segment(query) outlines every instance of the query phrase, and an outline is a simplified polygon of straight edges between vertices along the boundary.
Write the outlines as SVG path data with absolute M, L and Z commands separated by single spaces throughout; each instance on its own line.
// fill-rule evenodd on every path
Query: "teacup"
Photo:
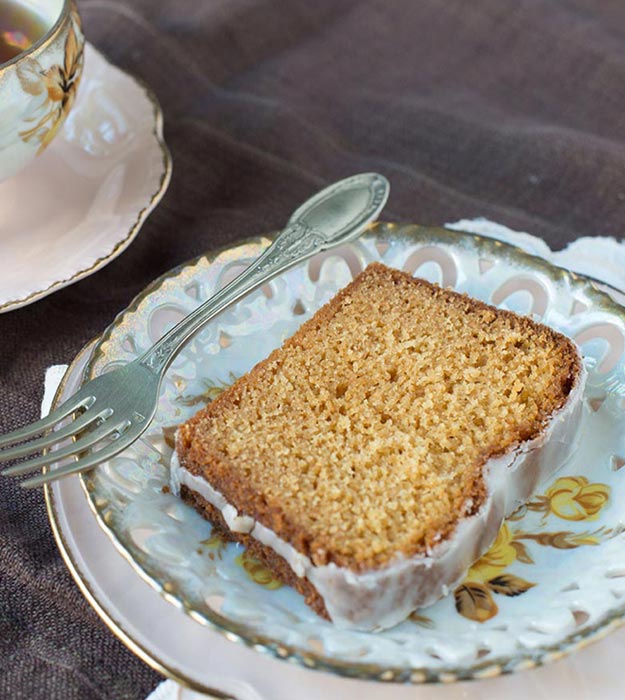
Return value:
M 84 37 L 78 12 L 74 0 L 29 0 L 28 7 L 35 11 L 45 23 L 46 31 L 32 46 L 5 63 L 0 63 L 0 180 L 7 178 L 25 166 L 46 148 L 58 132 L 74 102 L 83 66 Z

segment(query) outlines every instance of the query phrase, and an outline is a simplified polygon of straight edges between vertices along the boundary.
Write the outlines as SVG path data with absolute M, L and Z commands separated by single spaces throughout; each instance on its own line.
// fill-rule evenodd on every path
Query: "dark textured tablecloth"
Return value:
M 80 4 L 88 38 L 113 61 L 149 83 L 160 98 L 165 116 L 165 134 L 174 158 L 174 175 L 168 194 L 128 251 L 102 271 L 31 306 L 0 316 L 0 432 L 34 419 L 39 411 L 44 370 L 49 364 L 69 362 L 85 342 L 100 332 L 148 282 L 169 268 L 205 250 L 280 227 L 294 206 L 327 182 L 361 171 L 380 170 L 393 185 L 385 218 L 435 224 L 481 215 L 541 236 L 556 249 L 581 235 L 622 235 L 625 194 L 625 4 L 618 0 L 161 0 L 85 1 Z M 20 491 L 12 480 L 0 479 L 0 699 L 5 700 L 141 700 L 161 679 L 116 640 L 84 600 L 65 569 L 48 526 L 42 493 Z

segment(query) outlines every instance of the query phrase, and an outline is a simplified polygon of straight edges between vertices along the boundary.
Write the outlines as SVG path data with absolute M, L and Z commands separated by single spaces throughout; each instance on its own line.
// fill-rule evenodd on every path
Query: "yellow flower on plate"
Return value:
M 272 572 L 268 569 L 257 559 L 246 550 L 235 558 L 235 562 L 241 566 L 245 571 L 250 579 L 256 583 L 270 590 L 275 590 L 282 587 L 282 582 L 274 576 Z
M 563 519 L 572 521 L 595 520 L 602 509 L 608 502 L 610 494 L 610 487 L 601 483 L 589 483 L 588 479 L 582 476 L 571 476 L 558 478 L 551 487 L 546 491 L 545 495 L 549 502 L 549 510 L 555 515 Z
M 499 575 L 505 569 L 517 559 L 517 551 L 512 544 L 513 536 L 507 524 L 504 522 L 493 544 L 490 548 L 469 570 L 467 574 L 466 581 L 470 581 L 487 582 Z

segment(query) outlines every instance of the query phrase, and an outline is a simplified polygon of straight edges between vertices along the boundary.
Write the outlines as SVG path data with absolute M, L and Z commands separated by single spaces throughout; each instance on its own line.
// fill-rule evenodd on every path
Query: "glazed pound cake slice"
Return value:
M 316 612 L 342 626 L 368 630 L 393 626 L 415 609 L 436 601 L 492 543 L 505 516 L 531 495 L 539 482 L 553 473 L 569 455 L 580 412 L 585 371 L 572 341 L 545 326 L 378 264 L 372 264 L 279 348 L 179 429 L 171 484 L 225 535 L 245 545 L 284 581 L 294 586 Z

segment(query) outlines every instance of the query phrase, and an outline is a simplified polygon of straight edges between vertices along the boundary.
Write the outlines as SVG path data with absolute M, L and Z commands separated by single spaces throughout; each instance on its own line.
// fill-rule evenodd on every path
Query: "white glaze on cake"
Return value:
M 463 577 L 469 566 L 485 552 L 495 539 L 505 517 L 530 498 L 537 488 L 563 466 L 575 447 L 577 431 L 581 415 L 586 372 L 583 366 L 564 406 L 556 412 L 538 437 L 520 444 L 506 454 L 488 461 L 483 467 L 487 495 L 478 512 L 461 520 L 453 534 L 426 553 L 410 557 L 399 556 L 386 567 L 365 572 L 356 572 L 333 564 L 315 567 L 310 559 L 253 518 L 241 514 L 203 478 L 193 474 L 180 465 L 175 451 L 171 463 L 171 489 L 177 494 L 183 484 L 220 510 L 227 525 L 233 532 L 249 534 L 284 558 L 297 576 L 305 576 L 315 587 L 323 599 L 328 613 L 334 623 L 342 627 L 371 631 L 392 627 L 406 618 L 413 610 L 432 604 L 457 584 Z

